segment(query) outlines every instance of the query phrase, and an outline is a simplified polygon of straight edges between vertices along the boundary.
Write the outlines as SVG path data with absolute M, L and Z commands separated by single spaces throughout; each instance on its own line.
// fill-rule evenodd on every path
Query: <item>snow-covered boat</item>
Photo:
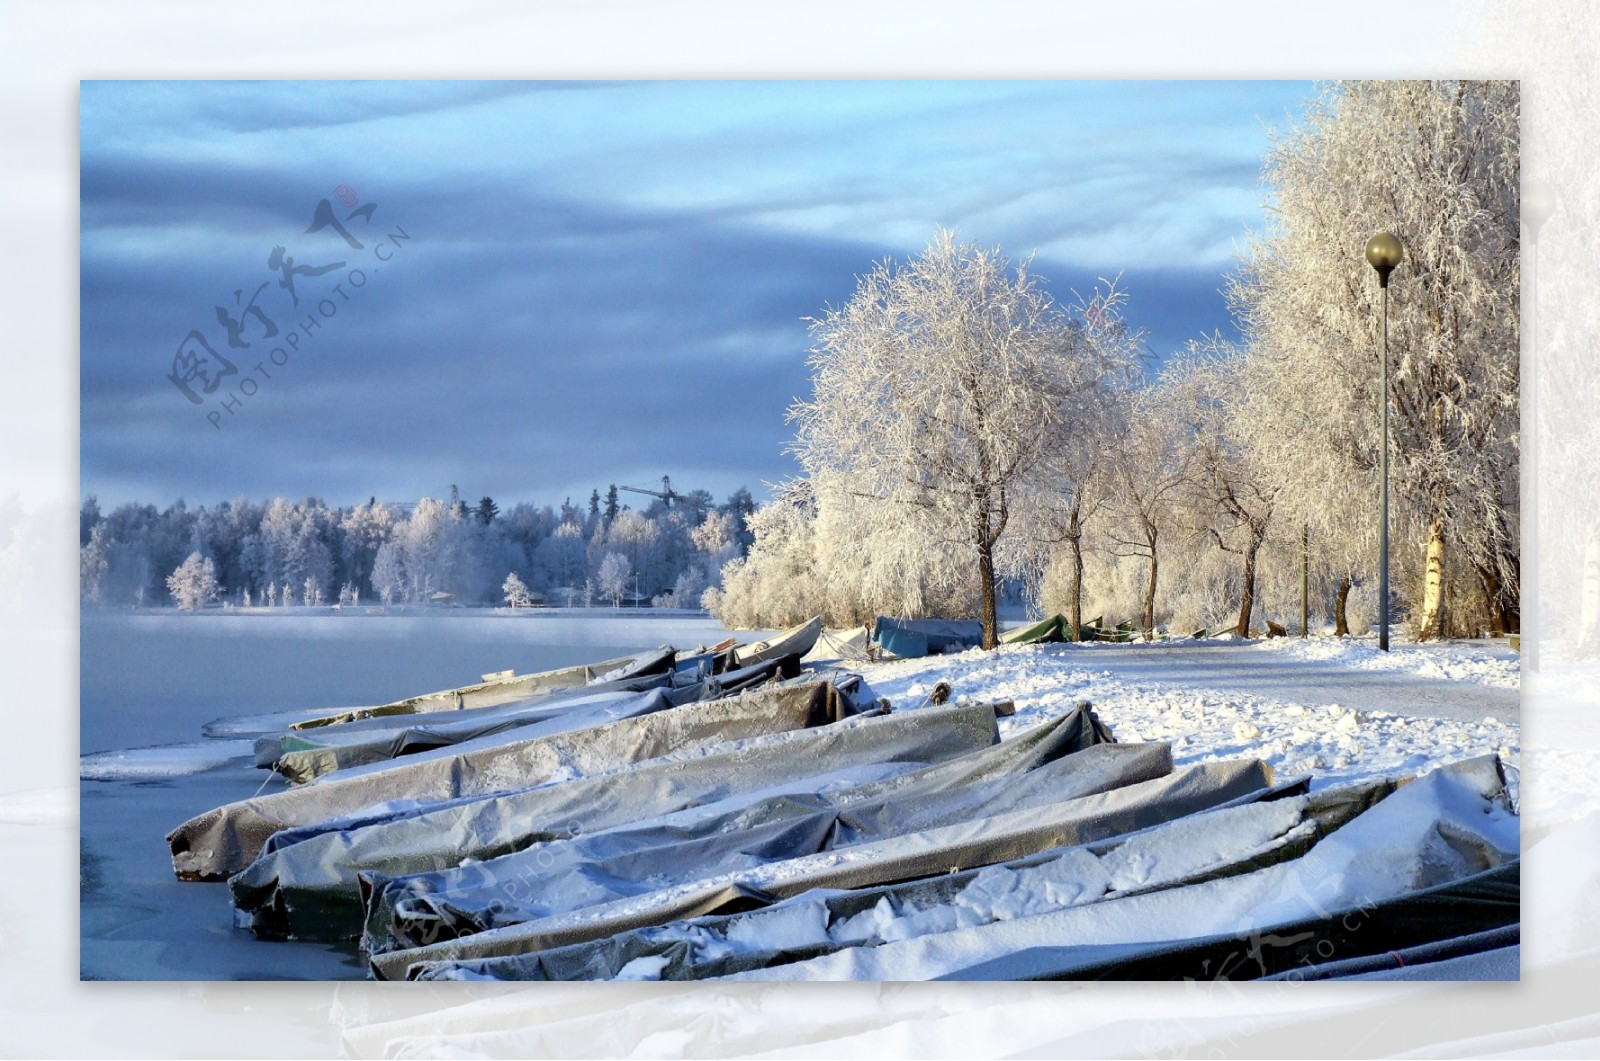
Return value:
M 360 933 L 363 908 L 361 873 L 391 875 L 436 871 L 582 835 L 823 774 L 903 762 L 926 764 L 990 745 L 998 738 L 990 704 L 941 712 L 865 717 L 813 728 L 792 725 L 777 732 L 680 750 L 609 772 L 413 808 L 364 821 L 342 823 L 337 830 L 315 827 L 274 837 L 256 860 L 229 881 L 236 907 L 250 916 L 253 930 L 267 938 L 351 939 Z M 747 694 L 758 699 L 788 695 L 805 702 L 827 696 L 827 683 L 810 682 Z
M 748 909 L 821 889 L 858 889 L 896 881 L 943 875 L 955 870 L 1006 861 L 1066 843 L 1083 843 L 1206 810 L 1270 787 L 1270 771 L 1254 760 L 1219 761 L 1174 769 L 1164 745 L 1109 745 L 1094 747 L 1040 769 L 1036 784 L 1019 785 L 1027 794 L 1014 810 L 1002 810 L 1004 785 L 987 786 L 967 818 L 961 812 L 959 794 L 943 799 L 945 820 L 926 824 L 914 813 L 902 820 L 893 816 L 846 851 L 821 851 L 668 887 L 592 909 L 552 915 L 373 959 L 387 977 L 411 976 L 411 965 L 431 961 L 460 961 L 518 954 L 607 937 L 644 924 L 665 924 L 682 917 L 724 910 L 736 902 Z
M 272 769 L 294 783 L 302 783 L 333 772 L 490 737 L 513 739 L 518 729 L 559 721 L 564 728 L 575 728 L 620 718 L 615 709 L 619 701 L 638 705 L 641 713 L 703 698 L 701 685 L 679 689 L 671 687 L 666 674 L 550 693 L 498 706 L 419 715 L 384 716 L 305 731 L 295 731 L 258 738 L 255 743 L 256 766 Z M 641 698 L 630 695 L 659 688 L 667 694 L 658 698 Z M 544 733 L 558 728 L 547 724 Z
M 607 708 L 604 720 L 590 716 L 582 728 L 569 731 L 559 717 L 517 732 L 512 741 L 494 736 L 408 756 L 404 759 L 343 770 L 314 783 L 234 802 L 201 814 L 177 827 L 167 837 L 176 876 L 186 880 L 220 880 L 239 872 L 258 855 L 271 836 L 281 830 L 341 821 L 382 804 L 398 802 L 412 807 L 600 773 L 680 749 L 824 724 L 856 710 L 843 704 L 837 684 L 813 683 L 759 690 L 725 700 L 699 702 L 673 709 L 663 689 L 631 694 Z
M 501 705 L 547 691 L 582 687 L 602 681 L 614 681 L 672 671 L 676 653 L 670 646 L 662 646 L 656 649 L 624 657 L 523 675 L 494 676 L 470 685 L 418 695 L 383 705 L 345 709 L 293 723 L 290 728 L 301 730 L 341 724 L 370 718 Z
M 1206 807 L 1170 805 L 1178 792 L 1194 797 L 1193 777 L 1134 783 L 1091 799 L 1101 806 L 1165 808 L 1160 817 L 1099 822 L 1092 832 L 1060 831 L 1061 844 L 1007 859 L 987 858 L 1004 844 L 994 818 L 964 828 L 967 856 L 957 856 L 958 833 L 937 829 L 860 847 L 835 868 L 810 858 L 708 880 L 703 886 L 739 884 L 745 909 L 688 918 L 669 912 L 669 901 L 693 910 L 694 889 L 681 887 L 600 908 L 583 917 L 549 917 L 371 957 L 376 975 L 425 979 L 1083 979 L 1334 978 L 1393 968 L 1409 956 L 1422 963 L 1504 952 L 1515 945 L 1519 913 L 1517 818 L 1508 805 L 1503 775 L 1493 756 L 1450 765 L 1402 787 L 1383 779 L 1311 792 L 1303 780 L 1255 787 Z M 957 870 L 918 872 L 944 859 Z M 1085 819 L 1047 808 L 1062 824 Z M 1165 790 L 1153 803 L 1140 789 Z
M 870 632 L 864 627 L 853 627 L 842 630 L 823 630 L 812 649 L 803 657 L 802 662 L 856 662 L 870 659 Z
M 1032 789 L 1035 799 L 1052 788 L 1078 786 L 1099 767 L 1102 784 L 1109 761 L 1076 753 L 1098 748 L 1121 760 L 1122 776 L 1165 773 L 1172 764 L 1160 745 L 1108 745 L 1106 732 L 1089 712 L 1074 712 L 1002 744 L 981 704 L 928 712 L 923 718 L 929 730 L 961 724 L 971 732 L 990 724 L 994 743 L 925 766 L 912 759 L 890 759 L 866 768 L 816 763 L 817 773 L 781 788 L 727 798 L 696 809 L 546 845 L 479 864 L 384 881 L 369 898 L 364 950 L 376 953 L 571 911 L 715 875 L 719 871 L 782 862 L 959 820 L 979 818 L 999 801 L 1010 807 L 1028 803 L 1022 789 Z M 514 876 L 534 886 L 508 901 L 495 882 Z M 947 744 L 930 746 L 935 753 L 949 752 Z
M 743 667 L 793 654 L 803 656 L 810 652 L 816 643 L 822 631 L 822 621 L 819 616 L 784 631 L 769 639 L 735 647 L 733 651 L 734 666 Z

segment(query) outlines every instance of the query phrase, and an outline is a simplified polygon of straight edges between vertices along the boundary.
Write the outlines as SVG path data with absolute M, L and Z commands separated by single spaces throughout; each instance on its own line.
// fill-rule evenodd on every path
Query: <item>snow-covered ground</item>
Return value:
M 1281 778 L 1309 773 L 1317 786 L 1365 777 L 1415 773 L 1443 763 L 1491 752 L 1515 762 L 1520 749 L 1517 659 L 1502 641 L 1397 646 L 1387 657 L 1363 639 L 1278 639 L 1270 641 L 1177 642 L 1125 645 L 1036 645 L 862 665 L 861 669 L 876 690 L 900 708 L 923 704 L 937 682 L 949 682 L 956 697 L 1015 701 L 1017 713 L 1003 723 L 1003 733 L 1026 727 L 1088 700 L 1121 741 L 1170 741 L 1178 763 L 1247 756 L 1265 758 Z
M 1357 671 L 1382 671 L 1419 677 L 1515 690 L 1520 688 L 1520 658 L 1503 642 L 1452 642 L 1444 644 L 1394 644 L 1388 652 L 1380 650 L 1373 638 L 1347 638 L 1277 638 L 1253 644 L 1258 651 L 1279 653 L 1293 660 L 1338 663 Z

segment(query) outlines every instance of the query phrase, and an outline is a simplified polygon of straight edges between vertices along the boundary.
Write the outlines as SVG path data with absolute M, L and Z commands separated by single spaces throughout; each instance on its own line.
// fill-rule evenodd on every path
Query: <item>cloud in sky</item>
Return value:
M 1293 82 L 735 83 L 88 82 L 82 87 L 81 488 L 105 501 L 320 495 L 334 502 L 440 495 L 457 482 L 465 495 L 555 502 L 613 482 L 646 484 L 660 477 L 722 493 L 791 475 L 785 408 L 807 390 L 805 317 L 844 299 L 873 260 L 917 254 L 938 225 L 1026 257 L 1059 298 L 1120 272 L 1157 355 L 1230 323 L 1219 290 L 1239 239 L 1262 220 L 1257 180 L 1269 126 L 1283 127 L 1312 86 Z M 240 371 L 197 406 L 167 380 L 177 346 L 193 328 Z M 315 205 L 345 184 L 375 210 L 347 221 L 358 251 L 329 229 L 307 235 Z M 321 277 L 296 276 L 301 305 L 293 308 L 267 258 L 280 245 L 302 265 L 346 264 Z M 216 429 L 206 415 L 260 363 L 263 376 Z M 336 309 L 293 350 L 280 344 L 326 297 Z M 229 347 L 217 306 L 242 320 L 244 348 Z M 237 312 L 265 281 L 257 302 L 280 336 Z M 412 238 L 384 243 L 393 258 L 380 264 L 372 251 L 396 229 Z M 362 268 L 366 286 L 350 288 L 349 269 Z

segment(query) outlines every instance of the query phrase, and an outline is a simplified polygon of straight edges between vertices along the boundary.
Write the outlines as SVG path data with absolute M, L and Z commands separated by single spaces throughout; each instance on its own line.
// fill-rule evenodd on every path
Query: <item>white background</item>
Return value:
M 280 984 L 162 985 L 78 984 L 76 977 L 76 574 L 73 518 L 77 504 L 77 107 L 79 78 L 786 77 L 1285 77 L 1508 76 L 1524 78 L 1525 171 L 1556 184 L 1561 201 L 1540 264 L 1540 285 L 1572 295 L 1539 302 L 1540 366 L 1592 380 L 1593 334 L 1592 236 L 1578 238 L 1595 211 L 1596 10 L 1580 0 L 1475 8 L 1455 3 L 877 3 L 402 3 L 382 4 L 5 3 L 0 8 L 0 365 L 0 497 L 13 496 L 29 514 L 23 534 L 0 554 L 0 718 L 0 1053 L 17 1056 L 232 1056 L 485 1054 L 719 1056 L 772 1052 L 810 1056 L 970 1055 L 1373 1056 L 1414 1050 L 1428 1057 L 1514 1050 L 1593 1056 L 1600 1025 L 1593 996 L 1600 931 L 1595 919 L 1600 817 L 1546 821 L 1528 843 L 1523 985 L 826 985 L 722 990 L 693 985 L 537 985 L 500 991 Z M 1525 687 L 1526 785 L 1537 790 L 1543 762 L 1591 767 L 1599 740 L 1550 665 Z M 1542 524 L 1593 523 L 1591 495 L 1537 496 Z M 1581 557 L 1545 555 L 1547 578 L 1579 578 Z

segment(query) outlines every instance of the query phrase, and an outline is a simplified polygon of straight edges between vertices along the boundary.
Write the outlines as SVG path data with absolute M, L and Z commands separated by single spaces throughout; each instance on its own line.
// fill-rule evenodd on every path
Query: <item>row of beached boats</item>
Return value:
M 288 787 L 211 809 L 167 836 L 175 874 L 187 881 L 226 881 L 240 923 L 267 940 L 358 940 L 372 976 L 385 979 L 614 979 L 1239 978 L 1344 975 L 1405 963 L 1449 962 L 1514 945 L 1518 923 L 1516 775 L 1494 757 L 1460 762 L 1404 784 L 1392 779 L 1330 788 L 1278 777 L 1256 756 L 1182 764 L 1167 743 L 1119 743 L 1088 704 L 1000 738 L 1011 705 L 961 700 L 897 710 L 844 665 L 868 631 L 825 632 L 815 619 L 766 641 L 677 652 L 668 647 L 554 672 L 488 675 L 480 683 L 366 708 L 257 718 L 256 763 L 287 778 Z M 870 642 L 894 654 L 954 650 L 970 629 L 879 623 Z

